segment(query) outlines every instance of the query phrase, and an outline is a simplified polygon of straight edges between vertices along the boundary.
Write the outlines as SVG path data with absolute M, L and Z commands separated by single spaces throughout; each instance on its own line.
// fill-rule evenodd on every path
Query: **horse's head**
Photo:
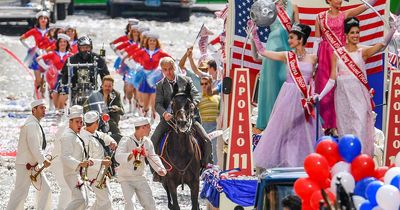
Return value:
M 171 106 L 173 114 L 173 118 L 176 122 L 176 125 L 177 131 L 182 132 L 186 132 L 190 131 L 192 125 L 192 121 L 194 116 L 195 106 L 192 100 L 190 92 L 190 85 L 188 89 L 188 86 L 187 86 L 184 92 L 173 93 L 173 97 L 171 102 Z

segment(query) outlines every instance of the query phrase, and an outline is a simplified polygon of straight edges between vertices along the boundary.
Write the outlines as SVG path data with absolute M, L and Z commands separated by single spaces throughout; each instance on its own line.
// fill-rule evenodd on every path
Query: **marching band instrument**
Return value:
M 138 170 L 136 169 L 142 165 L 141 156 L 146 156 L 145 149 L 143 145 L 140 147 L 136 148 L 132 150 L 133 156 L 134 154 L 135 160 L 133 162 L 134 170 Z
M 35 170 L 36 172 L 36 173 L 32 175 L 31 173 L 30 178 L 32 182 L 37 182 L 37 178 L 42 171 L 46 168 L 44 165 L 37 170 L 36 171 L 36 167 L 38 164 L 33 165 L 33 166 L 28 163 L 27 162 L 26 166 L 28 170 Z M 56 158 L 57 156 L 58 155 L 54 156 L 54 157 L 48 154 L 47 156 L 46 154 L 46 157 L 50 162 Z
M 107 167 L 106 167 L 103 165 L 102 165 L 96 177 L 96 181 L 97 183 L 95 187 L 99 188 L 97 189 L 102 189 L 106 188 L 106 179 L 107 177 L 111 178 L 111 175 L 108 170 L 109 170 L 111 166 Z M 111 160 L 115 153 L 115 151 L 114 151 L 111 156 L 112 157 L 106 156 L 105 159 Z M 99 176 L 101 171 L 103 171 L 103 172 L 99 180 Z

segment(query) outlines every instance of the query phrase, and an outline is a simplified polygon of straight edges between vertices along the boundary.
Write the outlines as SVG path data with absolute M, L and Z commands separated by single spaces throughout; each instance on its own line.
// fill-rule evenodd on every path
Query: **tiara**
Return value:
M 291 31 L 295 31 L 300 33 L 304 35 L 304 32 L 303 32 L 301 27 L 296 23 L 294 23 L 292 27 Z
M 346 23 L 349 24 L 353 24 L 354 23 L 359 24 L 359 21 L 357 19 L 353 18 L 352 18 Z

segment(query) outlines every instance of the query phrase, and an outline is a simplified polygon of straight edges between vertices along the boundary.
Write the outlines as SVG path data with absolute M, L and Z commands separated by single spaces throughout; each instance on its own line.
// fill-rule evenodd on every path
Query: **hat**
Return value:
M 96 111 L 87 111 L 89 112 L 85 113 L 84 118 L 84 122 L 87 123 L 93 123 L 99 120 L 99 113 Z
M 46 11 L 41 11 L 36 14 L 36 18 L 39 19 L 39 17 L 43 16 L 49 18 L 50 16 L 50 14 Z
M 139 24 L 139 20 L 134 18 L 130 18 L 132 19 L 128 19 L 128 23 L 132 25 L 138 25 Z
M 159 39 L 159 35 L 157 33 L 150 31 L 147 33 L 147 36 L 148 38 Z
M 145 117 L 140 117 L 136 118 L 133 122 L 134 126 L 137 127 L 145 125 L 150 124 L 150 119 Z
M 44 99 L 38 99 L 31 102 L 31 107 L 32 109 L 37 106 L 41 105 L 45 105 L 46 103 Z
M 76 29 L 76 27 L 71 25 L 69 25 L 65 26 L 65 28 L 66 30 L 71 29 Z
M 137 25 L 132 25 L 130 26 L 130 30 L 135 30 L 140 31 L 139 28 L 140 30 L 140 26 L 136 24 Z
M 70 41 L 70 37 L 67 35 L 63 33 L 59 33 L 61 34 L 57 34 L 57 39 L 63 39 L 67 41 Z
M 146 36 L 146 38 L 148 34 L 149 32 L 150 31 L 145 31 L 141 33 L 142 36 Z
M 79 105 L 75 105 L 71 107 L 70 107 L 68 111 L 68 119 L 81 118 L 83 117 L 83 107 Z
M 141 25 L 141 26 L 138 27 L 138 30 L 142 33 L 146 31 L 150 31 L 150 28 L 146 26 Z
M 207 61 L 202 61 L 199 66 L 198 69 L 203 70 L 207 70 L 208 68 Z

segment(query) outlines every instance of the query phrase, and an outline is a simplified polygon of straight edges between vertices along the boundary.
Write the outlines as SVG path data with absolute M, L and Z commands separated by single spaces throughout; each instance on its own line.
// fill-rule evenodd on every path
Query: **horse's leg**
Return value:
M 180 209 L 177 198 L 177 187 L 175 183 L 171 180 L 170 179 L 168 183 L 168 187 L 172 200 L 173 203 L 172 208 L 174 210 L 180 210 Z
M 171 196 L 169 191 L 168 186 L 165 182 L 164 180 L 162 183 L 162 184 L 165 190 L 166 190 L 168 202 L 168 208 L 171 209 L 172 209 Z
M 189 185 L 191 192 L 192 209 L 193 210 L 199 210 L 199 204 L 198 200 L 199 190 L 199 179 L 197 178 L 196 177 L 190 185 Z

